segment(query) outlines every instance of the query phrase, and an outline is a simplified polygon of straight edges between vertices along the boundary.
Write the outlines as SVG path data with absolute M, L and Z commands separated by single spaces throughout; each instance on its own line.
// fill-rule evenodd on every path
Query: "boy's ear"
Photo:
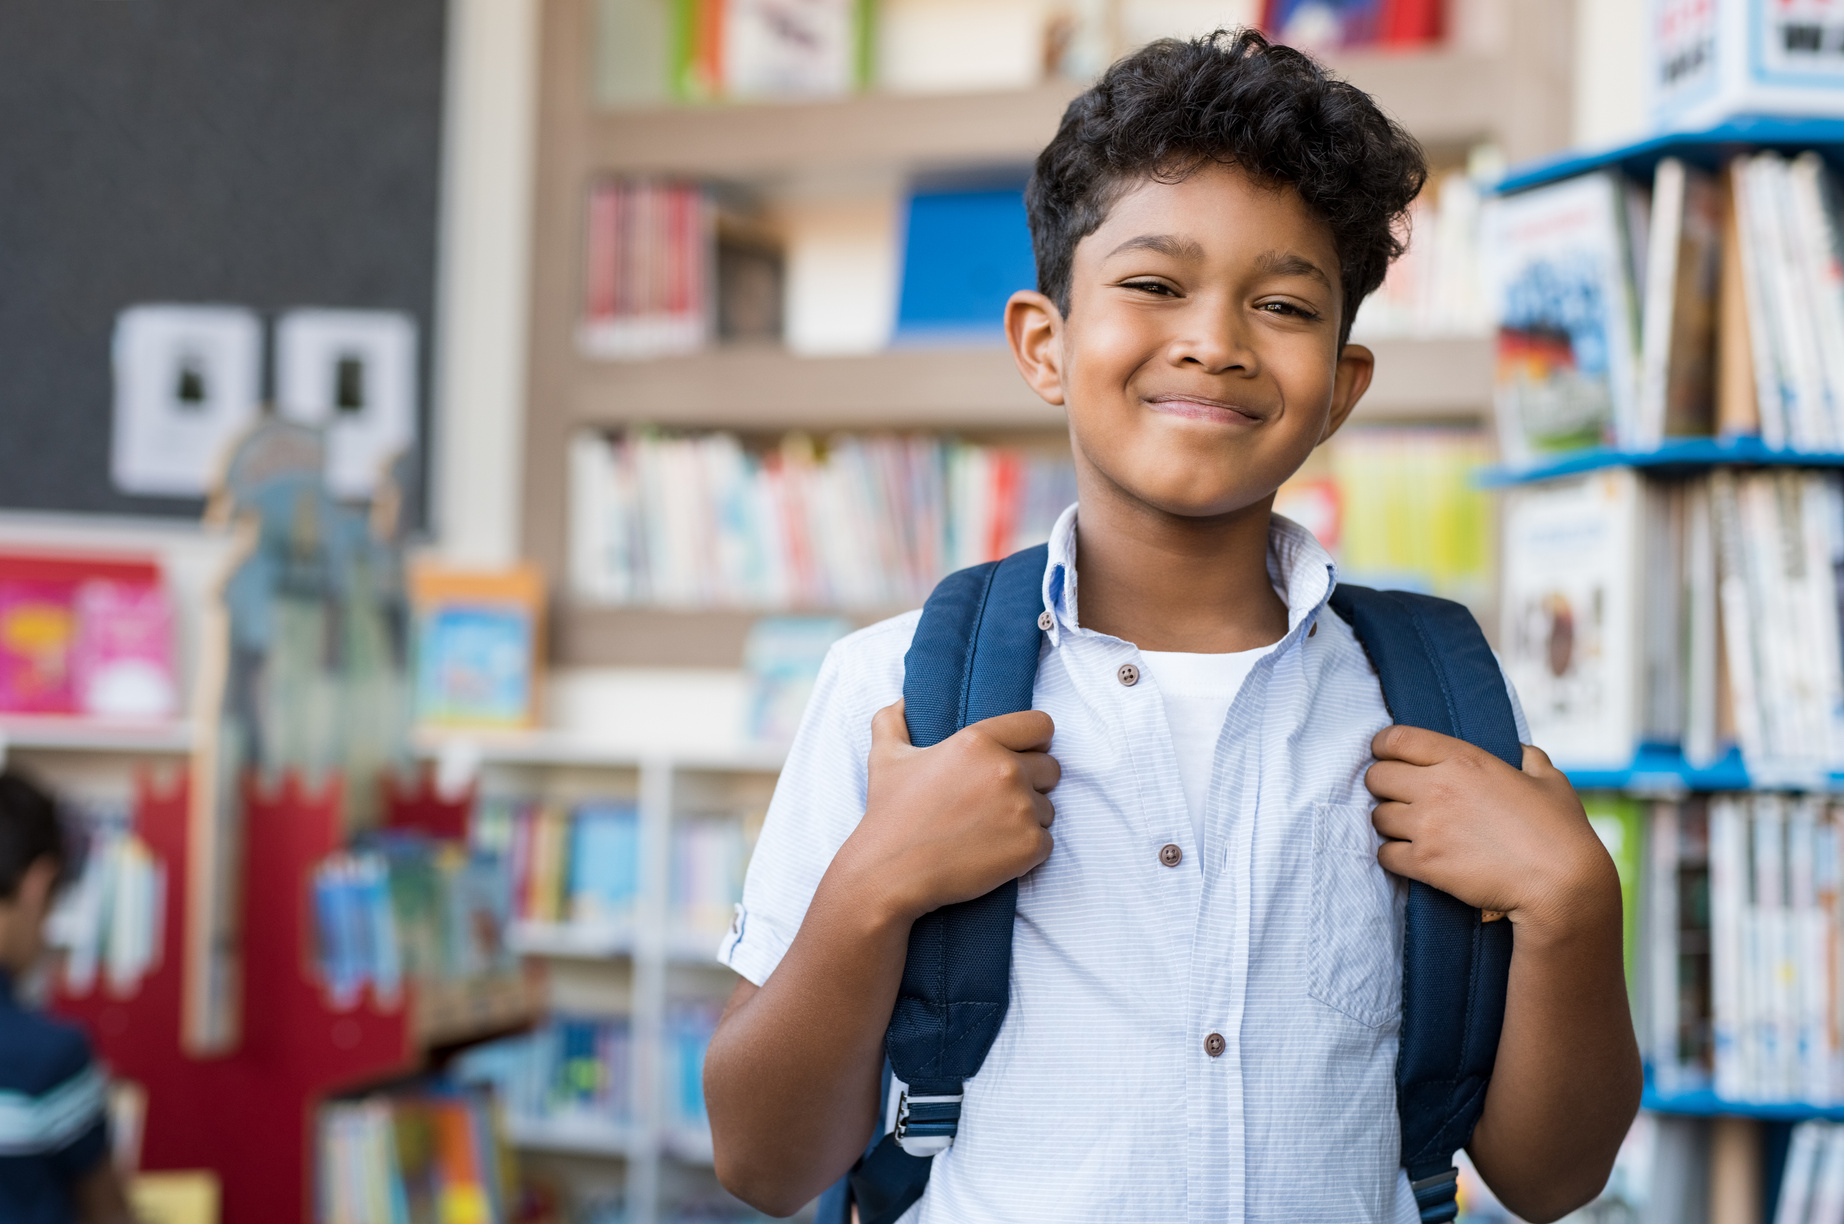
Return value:
M 1005 313 L 1005 331 L 1014 359 L 1024 379 L 1046 403 L 1062 406 L 1065 400 L 1060 368 L 1060 335 L 1063 319 L 1054 302 L 1045 295 L 1035 291 L 1017 291 L 1008 301 Z
M 1374 371 L 1375 361 L 1374 354 L 1365 345 L 1347 343 L 1344 347 L 1338 360 L 1331 404 L 1326 426 L 1319 441 L 1325 442 L 1345 423 L 1370 384 Z

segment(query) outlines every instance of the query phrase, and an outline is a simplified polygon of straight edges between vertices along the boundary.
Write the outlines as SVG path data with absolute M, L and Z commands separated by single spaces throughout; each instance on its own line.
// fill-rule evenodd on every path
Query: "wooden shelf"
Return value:
M 419 981 L 412 995 L 412 1028 L 418 1045 L 423 1048 L 457 1045 L 528 1026 L 539 1012 L 539 989 L 524 973 L 510 973 L 475 979 Z
M 688 357 L 634 362 L 582 362 L 571 412 L 577 425 L 617 427 L 631 423 L 740 429 L 825 428 L 1063 428 L 1063 411 L 1039 400 L 1019 375 L 1007 348 L 991 347 L 894 349 L 864 356 L 802 357 L 772 347 L 716 349 Z M 1378 357 L 1376 380 L 1358 409 L 1358 420 L 1480 418 L 1491 404 L 1492 346 L 1490 339 L 1458 338 L 1419 340 L 1386 339 L 1368 342 Z
M 599 172 L 676 174 L 722 180 L 794 179 L 844 168 L 911 172 L 985 165 L 1028 166 L 1054 134 L 1066 105 L 1085 85 L 1059 80 L 1028 89 L 1002 92 L 922 94 L 873 93 L 825 101 L 771 102 L 600 112 L 587 120 L 585 160 Z M 1505 66 L 1501 58 L 1473 53 L 1437 50 L 1394 54 L 1372 53 L 1337 58 L 1333 68 L 1377 99 L 1388 112 L 1429 146 L 1461 146 L 1493 137 L 1506 122 Z

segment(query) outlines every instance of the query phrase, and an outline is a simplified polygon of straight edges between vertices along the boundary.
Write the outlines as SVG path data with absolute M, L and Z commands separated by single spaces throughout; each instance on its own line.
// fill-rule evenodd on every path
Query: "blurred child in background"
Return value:
M 24 1008 L 16 997 L 17 984 L 33 970 L 43 954 L 45 921 L 70 863 L 55 805 L 43 791 L 12 772 L 0 773 L 0 1219 L 10 1224 L 127 1224 L 133 1218 L 111 1162 L 106 1112 L 107 1077 L 93 1059 L 87 1040 L 76 1028 Z

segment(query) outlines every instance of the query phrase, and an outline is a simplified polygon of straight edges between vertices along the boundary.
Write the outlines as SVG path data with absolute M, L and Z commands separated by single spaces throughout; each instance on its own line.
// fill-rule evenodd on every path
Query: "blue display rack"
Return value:
M 1814 148 L 1832 160 L 1844 162 L 1844 119 L 1754 116 L 1735 118 L 1707 129 L 1658 135 L 1633 143 L 1593 152 L 1564 154 L 1518 167 L 1495 186 L 1498 193 L 1510 193 L 1554 182 L 1588 172 L 1616 166 L 1630 174 L 1648 177 L 1661 159 L 1670 155 L 1711 170 L 1719 168 L 1731 155 L 1745 148 L 1795 152 Z
M 1720 760 L 1705 768 L 1693 768 L 1685 759 L 1676 745 L 1642 744 L 1630 764 L 1624 767 L 1583 769 L 1563 767 L 1566 775 L 1577 790 L 1618 790 L 1665 794 L 1750 790 L 1753 784 L 1739 751 L 1733 748 Z
M 1701 1117 L 1744 1117 L 1777 1122 L 1796 1122 L 1814 1119 L 1844 1120 L 1844 1106 L 1822 1106 L 1793 1102 L 1759 1103 L 1735 1101 L 1720 1098 L 1710 1089 L 1665 1095 L 1658 1092 L 1648 1071 L 1640 1107 L 1657 1113 Z
M 1720 465 L 1826 467 L 1844 467 L 1844 454 L 1771 449 L 1754 437 L 1727 439 L 1698 438 L 1669 441 L 1653 451 L 1630 451 L 1613 448 L 1592 448 L 1563 453 L 1525 468 L 1485 468 L 1478 477 L 1480 484 L 1491 489 L 1569 476 L 1615 467 L 1690 471 Z

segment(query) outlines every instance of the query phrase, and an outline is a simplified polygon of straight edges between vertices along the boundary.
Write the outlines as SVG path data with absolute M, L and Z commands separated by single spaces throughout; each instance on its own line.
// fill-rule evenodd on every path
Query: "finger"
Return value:
M 1422 728 L 1397 724 L 1382 729 L 1373 739 L 1371 748 L 1374 755 L 1380 759 L 1396 760 L 1415 765 L 1425 766 L 1437 764 L 1471 747 L 1461 740 Z
M 1533 745 L 1523 745 L 1522 768 L 1525 773 L 1538 777 L 1543 777 L 1559 773 L 1545 752 Z
M 1371 793 L 1379 799 L 1412 802 L 1421 797 L 1427 782 L 1426 768 L 1395 760 L 1379 760 L 1366 771 L 1364 781 Z
M 1419 830 L 1419 823 L 1409 805 L 1395 802 L 1378 803 L 1372 814 L 1372 824 L 1383 838 L 1402 841 L 1412 841 Z
M 1040 792 L 1047 792 L 1055 788 L 1060 780 L 1061 770 L 1059 762 L 1047 753 L 1035 752 L 1020 754 L 1020 759 L 1025 771 L 1026 779 L 1034 790 Z
M 1377 856 L 1379 863 L 1384 869 L 1396 875 L 1411 879 L 1419 879 L 1417 861 L 1412 843 L 1404 841 L 1387 841 L 1379 848 Z
M 1042 864 L 1050 855 L 1054 846 L 1054 838 L 1046 828 L 1040 835 L 1040 847 L 1033 868 Z
M 910 746 L 911 742 L 904 712 L 905 702 L 900 699 L 894 703 L 877 711 L 872 720 L 872 750 L 894 746 Z
M 1052 801 L 1046 796 L 1040 793 L 1034 796 L 1034 805 L 1038 821 L 1041 826 L 1047 829 L 1054 823 L 1055 811 Z
M 970 725 L 966 730 L 983 736 L 1010 750 L 1018 752 L 1042 752 L 1049 748 L 1055 727 L 1050 716 L 1042 711 L 1028 710 L 1015 713 L 992 717 Z

